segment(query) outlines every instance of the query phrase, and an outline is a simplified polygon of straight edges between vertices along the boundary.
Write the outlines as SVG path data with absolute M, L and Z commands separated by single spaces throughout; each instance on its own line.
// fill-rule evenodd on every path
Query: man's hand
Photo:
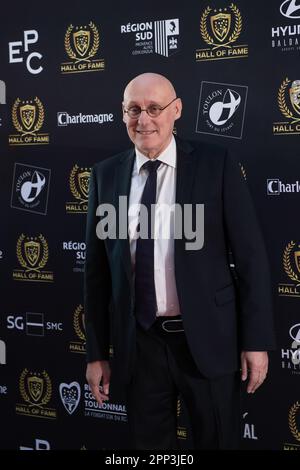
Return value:
M 88 363 L 86 373 L 86 378 L 89 385 L 92 393 L 94 397 L 101 406 L 104 400 L 105 401 L 109 400 L 109 390 L 111 370 L 110 369 L 109 362 L 105 360 L 100 361 L 96 361 Z M 98 388 L 101 383 L 100 389 Z
M 258 387 L 262 384 L 266 377 L 268 369 L 268 353 L 265 351 L 242 351 L 241 355 L 242 381 L 246 380 L 248 376 L 248 370 L 250 374 L 249 382 L 247 388 L 247 393 L 254 393 Z

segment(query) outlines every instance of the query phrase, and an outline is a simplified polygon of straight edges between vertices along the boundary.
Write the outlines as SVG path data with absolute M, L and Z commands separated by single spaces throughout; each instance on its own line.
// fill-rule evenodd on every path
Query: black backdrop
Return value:
M 298 344 L 300 340 L 299 300 L 300 296 L 299 208 L 299 136 L 300 130 L 299 81 L 300 8 L 296 2 L 277 0 L 266 2 L 239 0 L 233 3 L 223 1 L 171 2 L 99 2 L 89 0 L 39 3 L 18 1 L 1 5 L 0 26 L 0 96 L 1 206 L 0 261 L 1 296 L 0 321 L 0 399 L 1 427 L 0 449 L 88 449 L 127 448 L 126 412 L 122 392 L 116 389 L 108 405 L 100 409 L 89 394 L 85 380 L 82 277 L 84 258 L 85 213 L 89 170 L 94 163 L 128 147 L 129 143 L 121 114 L 121 97 L 125 84 L 138 73 L 153 71 L 164 74 L 172 81 L 184 105 L 183 116 L 176 124 L 176 133 L 185 138 L 206 140 L 228 146 L 238 157 L 251 190 L 264 233 L 271 265 L 278 345 L 278 350 L 270 354 L 270 370 L 267 382 L 254 396 L 243 395 L 242 446 L 251 449 L 300 449 L 300 401 Z M 189 445 L 190 433 L 183 402 L 178 401 L 178 437 L 183 448 Z M 236 105 L 220 124 L 221 118 L 209 111 L 215 102 L 217 106 Z M 67 119 L 75 122 L 64 125 Z

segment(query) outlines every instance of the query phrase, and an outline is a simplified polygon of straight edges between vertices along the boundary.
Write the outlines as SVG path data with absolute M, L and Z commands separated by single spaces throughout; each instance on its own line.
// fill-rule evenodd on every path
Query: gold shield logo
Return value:
M 300 273 L 300 251 L 295 251 L 294 253 L 295 263 L 299 273 Z
M 208 45 L 214 46 L 213 49 L 223 47 L 232 48 L 231 44 L 237 40 L 242 30 L 242 18 L 239 9 L 232 3 L 229 8 L 232 11 L 227 12 L 228 8 L 219 9 L 219 13 L 208 6 L 202 14 L 200 22 L 200 32 L 203 39 Z
M 21 234 L 17 242 L 17 257 L 20 264 L 27 271 L 38 271 L 46 265 L 49 255 L 48 245 L 46 240 L 41 234 L 37 237 L 27 237 L 23 234 Z
M 30 372 L 26 367 L 21 374 L 19 382 L 20 393 L 24 401 L 33 406 L 35 405 L 39 407 L 48 403 L 51 397 L 52 391 L 52 386 L 50 378 L 46 371 L 40 373 L 34 372 Z
M 95 55 L 99 48 L 99 43 L 100 43 L 98 30 L 94 23 L 90 22 L 87 26 L 74 27 L 72 24 L 68 27 L 65 36 L 65 49 L 68 56 L 73 60 L 75 60 L 75 63 L 82 61 L 90 62 L 92 57 Z M 73 40 L 71 45 L 71 35 Z
M 91 169 L 85 168 L 80 168 L 76 163 L 71 172 L 69 181 L 70 183 L 70 188 L 73 195 L 76 199 L 80 200 L 80 204 L 86 203 L 88 200 L 88 193 L 90 174 Z
M 32 134 L 35 135 L 39 131 L 43 124 L 44 120 L 44 108 L 42 103 L 38 97 L 35 97 L 34 100 L 21 101 L 20 98 L 17 98 L 12 108 L 12 121 L 14 126 L 18 132 L 22 133 L 22 135 Z
M 293 124 L 300 121 L 300 117 L 299 117 L 293 113 L 293 109 L 299 116 L 300 114 L 300 80 L 294 80 L 291 84 L 291 79 L 290 81 L 287 77 L 282 83 L 279 89 L 278 96 L 278 105 L 281 112 L 287 119 L 292 119 L 291 123 Z M 286 97 L 289 84 L 290 86 L 288 92 L 290 99 L 290 104 L 292 105 L 292 109 L 288 108 Z
M 33 241 L 29 241 L 24 243 L 24 249 L 26 258 L 29 263 L 32 267 L 36 265 L 40 256 L 40 251 L 41 244 L 38 242 Z
M 300 80 L 297 80 L 293 81 L 291 86 L 289 90 L 290 100 L 294 110 L 296 111 L 296 113 L 300 115 Z
M 90 44 L 90 31 L 80 30 L 74 33 L 73 34 L 73 39 L 75 48 L 78 54 L 82 57 L 86 54 L 89 48 Z
M 89 181 L 90 177 L 90 172 L 88 171 L 83 171 L 85 172 L 78 173 L 78 180 L 80 189 L 83 195 L 87 198 L 88 198 Z
M 27 379 L 28 383 L 28 389 L 31 397 L 33 398 L 34 402 L 38 402 L 41 398 L 43 393 L 44 383 L 43 379 L 39 377 L 35 376 L 32 376 Z
M 20 106 L 20 114 L 22 123 L 28 131 L 32 128 L 36 118 L 36 106 L 27 104 L 27 105 Z
M 283 263 L 284 269 L 289 278 L 294 281 L 297 282 L 297 286 L 299 286 L 300 284 L 300 251 L 296 249 L 296 243 L 292 240 L 286 247 L 284 251 L 283 258 Z M 296 267 L 299 273 L 295 272 L 294 267 Z M 297 247 L 300 248 L 300 246 Z M 291 255 L 294 254 L 294 256 Z
M 231 14 L 220 13 L 219 14 L 211 16 L 210 20 L 211 22 L 211 26 L 213 33 L 218 40 L 222 42 L 223 42 L 228 35 L 230 30 L 231 24 Z

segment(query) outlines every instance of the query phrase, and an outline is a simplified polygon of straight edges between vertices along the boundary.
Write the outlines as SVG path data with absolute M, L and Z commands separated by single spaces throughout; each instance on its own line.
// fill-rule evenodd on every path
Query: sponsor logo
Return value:
M 39 439 L 35 439 L 35 442 L 33 447 L 30 447 L 22 445 L 20 446 L 20 450 L 39 450 L 37 451 L 46 450 L 50 450 L 50 444 L 48 441 Z
M 244 120 L 248 88 L 244 86 L 202 81 L 201 86 L 196 127 L 196 133 L 210 134 L 240 139 L 242 138 Z
M 39 62 L 43 56 L 38 52 L 29 52 L 32 44 L 36 44 L 39 36 L 37 30 L 25 30 L 24 33 L 24 41 L 9 42 L 9 63 L 22 63 L 25 58 L 22 53 L 26 56 L 26 68 L 30 73 L 35 75 L 41 73 L 43 69 Z M 38 64 L 38 67 L 35 65 Z
M 289 427 L 292 435 L 296 441 L 300 442 L 300 430 L 299 421 L 300 417 L 299 413 L 300 409 L 300 403 L 298 400 L 297 402 L 293 404 L 289 410 L 288 417 Z M 298 450 L 300 449 L 300 445 L 298 443 L 297 445 L 293 444 L 285 444 L 284 447 L 285 450 L 289 449 L 290 450 Z
M 300 18 L 300 5 L 298 0 L 284 0 L 280 7 L 280 11 L 282 15 L 290 19 L 295 19 Z
M 84 268 L 85 254 L 86 246 L 85 242 L 77 242 L 69 241 L 67 242 L 63 242 L 63 250 L 66 251 L 73 251 L 75 255 L 75 265 L 73 268 L 73 272 L 84 272 Z
M 296 80 L 292 81 L 290 79 L 286 78 L 282 83 L 279 89 L 278 94 L 278 105 L 282 115 L 288 120 L 279 122 L 273 122 L 273 135 L 283 135 L 300 134 L 300 80 Z
M 7 395 L 8 391 L 7 386 L 5 385 L 0 385 L 0 395 Z
M 105 63 L 104 59 L 97 59 L 95 58 L 100 46 L 100 40 L 99 31 L 96 25 L 91 20 L 88 25 L 82 26 L 74 26 L 71 24 L 66 30 L 64 43 L 65 47 L 65 51 L 70 60 L 70 61 L 61 63 L 61 73 L 63 74 L 104 71 L 105 67 Z
M 73 196 L 76 201 L 66 202 L 66 212 L 69 214 L 86 214 L 87 212 L 88 193 L 89 183 L 91 168 L 83 167 L 80 168 L 76 163 L 71 171 L 69 179 L 70 190 Z
M 49 134 L 39 132 L 44 123 L 45 116 L 44 107 L 41 101 L 37 96 L 34 99 L 24 100 L 17 98 L 14 103 L 12 109 L 12 121 L 15 128 L 19 134 L 13 134 L 9 135 L 9 145 L 15 146 L 22 145 L 36 145 L 49 144 Z
M 6 345 L 4 341 L 2 340 L 0 340 L 0 363 L 1 365 L 5 365 L 6 363 Z
M 4 81 L 2 80 L 0 80 L 0 104 L 6 104 L 6 86 Z
M 46 215 L 47 211 L 48 200 L 51 170 L 39 167 L 17 163 L 15 163 L 11 199 L 11 207 L 13 208 L 36 213 Z
M 292 183 L 286 183 L 277 178 L 273 178 L 271 179 L 267 179 L 267 194 L 272 196 L 275 195 L 298 193 L 300 192 L 300 184 L 298 180 L 296 182 Z
M 65 383 L 61 383 L 59 387 L 59 391 L 60 397 L 64 407 L 68 414 L 72 415 L 77 408 L 79 404 L 81 395 L 81 391 L 80 386 L 78 382 L 73 381 L 69 384 Z
M 41 234 L 35 237 L 31 237 L 21 234 L 17 242 L 16 253 L 17 251 L 17 258 L 22 269 L 14 269 L 13 274 L 13 279 L 20 281 L 47 282 L 53 282 L 53 272 L 43 270 L 48 261 L 49 253 L 48 244 L 44 236 Z
M 289 283 L 279 283 L 278 288 L 278 292 L 279 296 L 282 296 L 298 298 L 300 297 L 300 289 L 299 291 L 300 283 L 300 245 L 292 240 L 287 245 L 284 250 L 283 255 L 283 267 L 286 275 L 290 281 Z
M 201 16 L 200 25 L 200 29 L 201 37 L 208 47 L 196 50 L 196 62 L 226 59 L 232 59 L 248 57 L 248 44 L 242 44 L 239 45 L 235 44 L 239 37 L 242 31 L 242 17 L 240 11 L 237 6 L 232 3 L 230 6 L 224 8 L 214 9 L 208 5 Z
M 26 312 L 25 314 L 13 314 L 7 315 L 7 329 L 12 330 L 24 331 L 28 336 L 45 336 L 45 331 L 54 331 L 54 332 L 63 330 L 62 323 L 54 321 L 45 321 L 43 313 Z
M 134 49 L 132 49 L 132 55 L 151 54 L 155 53 L 164 57 L 168 57 L 179 51 L 179 18 L 165 20 L 144 22 L 136 23 L 129 23 L 125 25 L 121 25 L 121 34 L 133 34 L 135 39 Z
M 83 113 L 75 114 L 70 114 L 67 112 L 61 112 L 63 111 L 57 113 L 57 125 L 60 127 L 66 127 L 70 125 L 93 124 L 103 124 L 113 122 L 114 118 L 112 113 L 98 114 L 81 114 Z
M 52 395 L 52 384 L 49 375 L 45 370 L 41 372 L 31 371 L 25 368 L 20 375 L 19 384 L 20 395 L 25 403 L 21 404 L 16 404 L 16 413 L 21 415 L 33 417 L 52 419 L 56 419 L 57 413 L 55 409 L 46 407 L 50 400 Z
M 84 384 L 84 398 L 85 416 L 100 418 L 107 420 L 117 421 L 122 422 L 127 422 L 127 414 L 125 405 L 119 403 L 103 402 L 101 406 L 94 398 L 91 392 L 88 384 Z

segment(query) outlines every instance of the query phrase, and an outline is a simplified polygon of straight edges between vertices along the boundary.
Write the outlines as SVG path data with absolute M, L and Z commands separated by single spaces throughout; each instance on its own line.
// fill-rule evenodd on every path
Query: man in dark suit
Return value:
M 87 347 L 87 379 L 93 394 L 99 403 L 108 400 L 111 375 L 125 385 L 128 419 L 134 448 L 142 449 L 176 449 L 176 408 L 178 392 L 183 397 L 189 413 L 195 449 L 238 449 L 240 381 L 248 378 L 247 391 L 252 394 L 264 382 L 268 367 L 268 350 L 274 349 L 271 291 L 267 257 L 248 189 L 237 162 L 223 148 L 201 142 L 191 143 L 173 137 L 174 122 L 181 116 L 182 104 L 169 80 L 159 74 L 145 73 L 134 78 L 124 90 L 123 119 L 134 148 L 96 164 L 91 173 L 87 224 L 85 276 L 85 316 Z M 233 276 L 228 255 L 231 249 L 237 276 Z M 113 346 L 113 361 L 109 359 L 110 340 Z M 183 210 L 165 211 L 176 206 Z M 113 209 L 109 219 L 104 215 Z

